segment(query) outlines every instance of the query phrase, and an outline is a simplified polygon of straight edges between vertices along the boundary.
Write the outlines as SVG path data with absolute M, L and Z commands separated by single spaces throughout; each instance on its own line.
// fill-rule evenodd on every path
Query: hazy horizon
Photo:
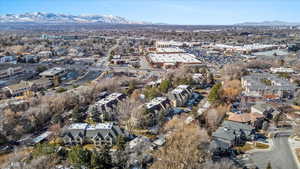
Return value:
M 125 1 L 117 0 L 89 0 L 88 2 L 85 0 L 45 0 L 41 1 L 35 0 L 28 0 L 24 1 L 16 0 L 12 0 L 8 1 L 0 0 L 0 15 L 9 14 L 17 14 L 39 12 L 63 14 L 82 15 L 90 14 L 119 16 L 134 21 L 142 21 L 156 23 L 161 23 L 181 25 L 229 25 L 246 22 L 280 21 L 289 22 L 300 22 L 297 18 L 300 18 L 300 14 L 297 10 L 300 5 L 300 2 L 295 0 L 287 0 L 283 1 L 277 0 L 197 0 L 187 0 L 183 2 L 178 0 L 129 0 Z

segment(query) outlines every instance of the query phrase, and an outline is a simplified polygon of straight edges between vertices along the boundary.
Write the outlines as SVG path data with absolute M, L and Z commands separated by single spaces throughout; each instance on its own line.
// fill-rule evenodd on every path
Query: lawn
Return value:
M 247 142 L 244 146 L 240 146 L 236 147 L 236 151 L 237 150 L 244 152 L 245 152 L 256 149 L 268 149 L 269 147 L 269 145 L 258 142 L 252 144 Z
M 247 142 L 244 146 L 240 146 L 236 147 L 236 150 L 243 152 L 246 152 L 254 149 L 254 146 L 252 144 L 248 143 Z
M 255 145 L 257 149 L 268 149 L 269 147 L 269 145 L 258 142 L 255 144 Z
M 300 148 L 296 148 L 295 150 L 297 157 L 297 158 L 300 163 Z

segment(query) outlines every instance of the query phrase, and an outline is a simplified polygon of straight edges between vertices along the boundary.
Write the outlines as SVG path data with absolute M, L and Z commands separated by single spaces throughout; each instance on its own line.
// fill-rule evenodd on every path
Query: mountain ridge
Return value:
M 299 23 L 297 22 L 289 22 L 274 20 L 275 21 L 270 21 L 254 22 L 245 22 L 236 24 L 234 25 L 247 26 L 300 26 L 300 21 Z
M 153 23 L 146 22 L 142 22 L 132 21 L 127 19 L 123 17 L 110 15 L 99 15 L 95 14 L 91 15 L 84 14 L 86 15 L 76 15 L 60 14 L 50 13 L 36 12 L 32 12 L 34 13 L 14 14 L 10 14 L 0 15 L 0 23 L 53 23 L 57 24 L 70 23 L 93 23 L 114 24 L 151 24 Z

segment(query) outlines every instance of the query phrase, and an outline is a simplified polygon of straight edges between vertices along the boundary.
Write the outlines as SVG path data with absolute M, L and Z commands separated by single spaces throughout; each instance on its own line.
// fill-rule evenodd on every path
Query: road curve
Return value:
M 278 133 L 274 136 L 273 141 L 274 144 L 272 150 L 264 152 L 257 152 L 250 154 L 250 157 L 255 164 L 261 169 L 265 169 L 266 168 L 268 163 L 270 162 L 272 167 L 272 169 L 298 169 L 295 161 L 293 155 L 289 146 L 288 139 L 289 134 L 285 133 Z

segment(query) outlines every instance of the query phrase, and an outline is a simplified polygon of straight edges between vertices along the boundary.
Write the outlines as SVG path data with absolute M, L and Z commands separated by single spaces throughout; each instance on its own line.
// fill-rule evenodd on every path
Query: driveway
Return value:
M 277 133 L 273 140 L 274 145 L 271 151 L 251 153 L 249 158 L 261 169 L 265 169 L 266 168 L 268 163 L 271 162 L 272 169 L 297 169 L 297 165 L 294 159 L 293 155 L 289 146 L 288 139 L 289 134 L 281 133 Z

